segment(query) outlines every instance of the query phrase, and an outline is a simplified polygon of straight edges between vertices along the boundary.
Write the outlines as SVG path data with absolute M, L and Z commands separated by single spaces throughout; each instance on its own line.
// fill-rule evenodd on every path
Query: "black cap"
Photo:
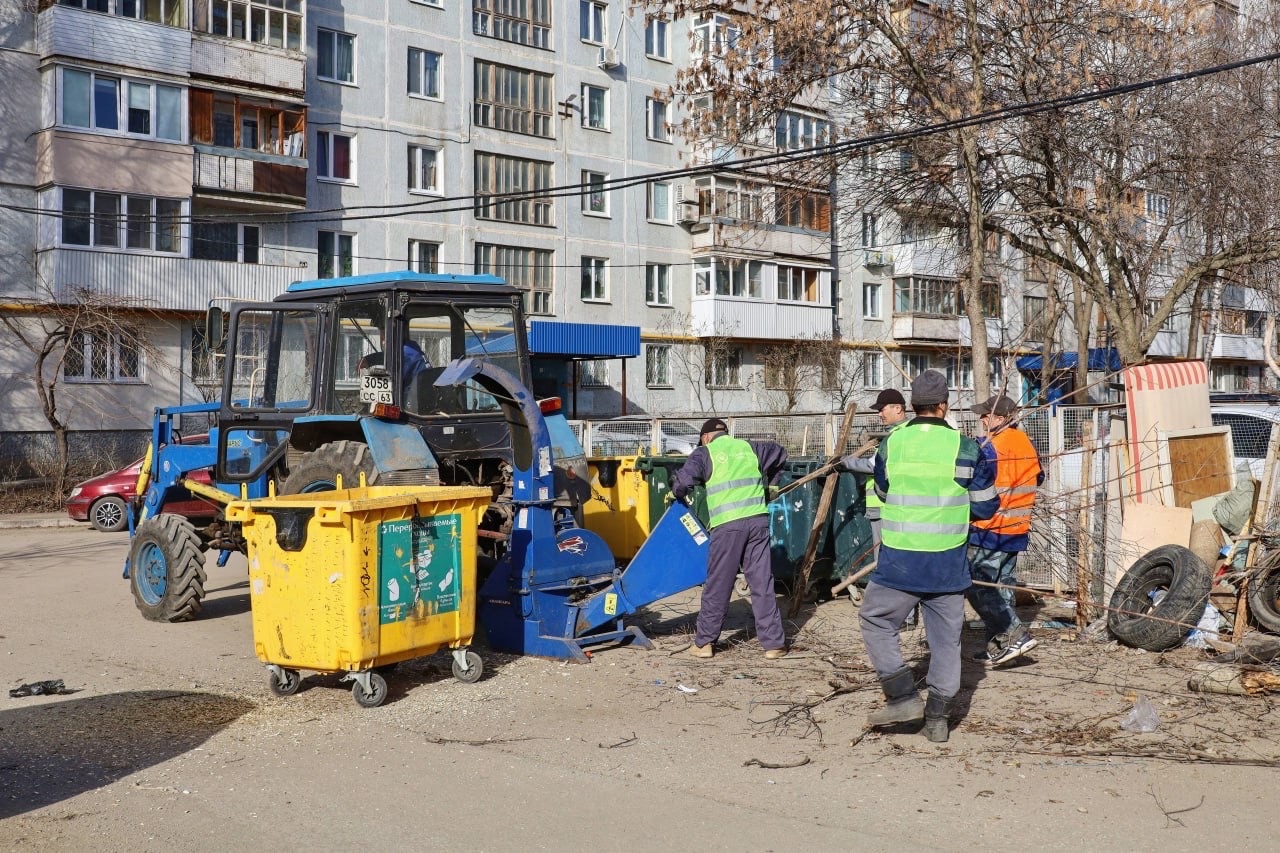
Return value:
M 971 407 L 972 412 L 981 416 L 991 413 L 1001 417 L 1009 417 L 1016 411 L 1016 404 L 1006 395 L 994 395 L 984 402 L 978 403 Z
M 718 432 L 728 432 L 728 427 L 724 420 L 717 418 L 710 418 L 701 426 L 700 435 L 705 435 Z
M 938 405 L 948 402 L 950 390 L 945 375 L 935 369 L 927 369 L 919 374 L 911 383 L 911 400 L 913 407 Z
M 897 389 L 885 389 L 880 392 L 875 401 L 870 407 L 874 411 L 879 412 L 887 405 L 891 405 L 895 404 L 906 408 L 906 401 L 902 394 Z

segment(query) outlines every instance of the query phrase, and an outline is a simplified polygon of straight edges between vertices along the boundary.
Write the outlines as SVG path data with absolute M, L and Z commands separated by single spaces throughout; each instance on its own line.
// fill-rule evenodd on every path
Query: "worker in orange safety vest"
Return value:
M 982 619 L 986 630 L 987 648 L 975 655 L 976 659 L 994 666 L 1003 666 L 1021 657 L 1038 644 L 1013 608 L 1017 555 L 1027 549 L 1037 488 L 1045 478 L 1037 451 L 1026 434 L 1011 422 L 1017 407 L 1008 396 L 996 395 L 970 409 L 980 416 L 986 436 L 979 444 L 983 457 L 993 461 L 997 471 L 995 487 L 1000 499 L 999 509 L 991 519 L 971 521 L 968 552 L 971 578 L 975 581 L 998 584 L 999 588 L 975 585 L 969 588 L 967 598 Z

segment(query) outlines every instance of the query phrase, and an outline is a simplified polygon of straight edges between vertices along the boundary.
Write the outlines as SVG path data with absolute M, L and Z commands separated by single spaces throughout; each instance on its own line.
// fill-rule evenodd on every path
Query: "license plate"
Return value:
M 374 403 L 389 404 L 393 402 L 390 376 L 368 375 L 363 375 L 359 397 L 360 401 L 366 403 Z

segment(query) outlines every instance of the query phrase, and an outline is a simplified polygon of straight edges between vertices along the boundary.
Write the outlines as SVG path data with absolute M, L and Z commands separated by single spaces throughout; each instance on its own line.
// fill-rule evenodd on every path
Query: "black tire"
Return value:
M 163 513 L 138 525 L 130 549 L 130 580 L 135 603 L 142 615 L 149 620 L 161 622 L 178 622 L 192 620 L 201 613 L 206 577 L 204 566 L 205 559 L 200 540 L 191 522 L 178 515 Z
M 292 469 L 281 489 L 281 494 L 298 494 L 336 489 L 338 475 L 342 478 L 344 489 L 357 488 L 360 484 L 359 477 L 362 472 L 368 485 L 376 484 L 378 476 L 373 457 L 367 445 L 361 442 L 343 440 L 325 444 L 313 451 L 302 456 Z
M 1280 633 L 1280 558 L 1271 558 L 1249 578 L 1247 597 L 1250 612 L 1255 622 L 1261 627 L 1271 632 Z
M 483 660 L 475 651 L 467 650 L 465 654 L 467 666 L 464 670 L 454 658 L 452 665 L 452 673 L 456 679 L 465 683 L 474 683 L 480 679 L 483 673 Z
M 366 692 L 358 680 L 353 683 L 353 697 L 358 705 L 364 708 L 370 708 L 379 706 L 384 702 L 387 696 L 387 684 L 384 678 L 376 672 L 371 672 L 369 677 L 370 691 Z
M 101 532 L 110 533 L 121 531 L 127 527 L 127 514 L 128 510 L 126 502 L 118 496 L 107 496 L 97 500 L 91 505 L 88 515 L 88 519 L 92 527 Z
M 1166 545 L 1152 550 L 1137 561 L 1120 580 L 1111 598 L 1108 627 L 1114 636 L 1127 645 L 1150 651 L 1163 651 L 1179 645 L 1202 617 L 1212 584 L 1212 573 L 1202 560 L 1185 547 Z M 1158 603 L 1153 603 L 1161 591 L 1166 593 Z
M 299 671 L 291 669 L 282 669 L 283 680 L 277 677 L 274 671 L 269 674 L 269 685 L 271 690 L 275 695 L 283 697 L 295 694 L 299 689 L 301 680 Z

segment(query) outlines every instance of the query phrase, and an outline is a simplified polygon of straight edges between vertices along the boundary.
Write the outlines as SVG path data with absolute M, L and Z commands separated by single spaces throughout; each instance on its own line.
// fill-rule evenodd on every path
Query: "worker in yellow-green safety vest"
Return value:
M 941 743 L 949 737 L 949 716 L 960 686 L 961 640 L 966 589 L 970 586 L 967 547 L 970 520 L 991 518 L 999 506 L 993 462 L 982 455 L 976 442 L 958 432 L 946 421 L 949 393 L 946 377 L 937 370 L 925 370 L 912 381 L 911 404 L 916 417 L 889 434 L 879 445 L 875 460 L 875 489 L 882 502 L 882 537 L 876 569 L 871 573 L 858 614 L 865 645 L 887 701 L 885 706 L 868 717 L 868 724 L 877 727 L 924 720 L 926 737 Z M 904 663 L 898 629 L 912 609 L 920 606 L 930 654 L 927 701 L 920 700 L 912 670 Z
M 705 484 L 711 535 L 707 571 L 691 654 L 698 658 L 711 658 L 723 625 L 737 573 L 741 569 L 749 586 L 757 637 L 768 661 L 786 655 L 785 633 L 775 594 L 771 562 L 767 487 L 787 463 L 787 451 L 776 442 L 738 439 L 729 436 L 727 424 L 720 418 L 710 418 L 702 427 L 699 445 L 672 479 L 671 490 L 676 499 L 684 499 L 694 485 Z
M 881 540 L 881 512 L 883 503 L 875 493 L 873 476 L 874 472 L 875 458 L 874 454 L 867 457 L 847 456 L 842 460 L 843 468 L 854 473 L 868 475 L 865 488 L 865 516 L 871 527 L 874 546 L 878 548 Z M 907 422 L 906 413 L 906 400 L 897 389 L 885 389 L 880 392 L 871 408 L 878 413 L 880 424 L 891 432 Z

